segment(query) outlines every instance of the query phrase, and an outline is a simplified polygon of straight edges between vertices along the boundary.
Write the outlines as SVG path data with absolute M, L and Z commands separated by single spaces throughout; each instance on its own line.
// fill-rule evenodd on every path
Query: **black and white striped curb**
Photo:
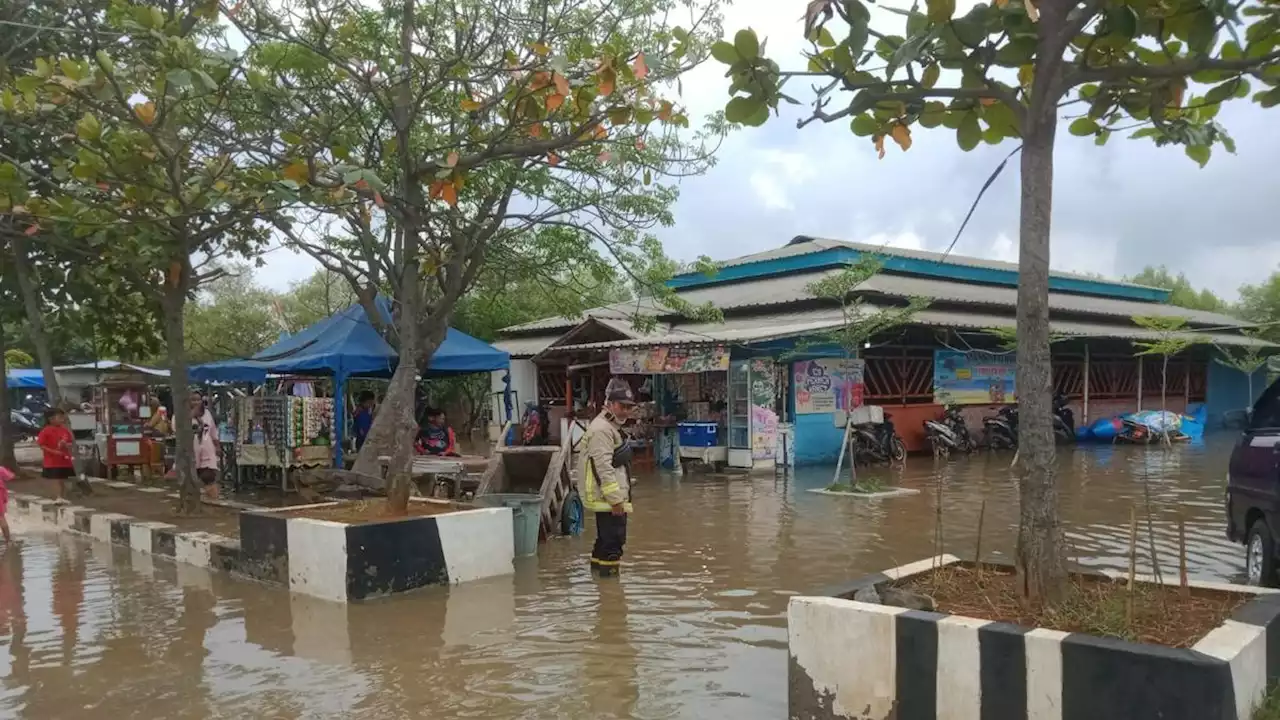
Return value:
M 1275 591 L 1220 583 L 1191 581 L 1192 587 L 1256 596 L 1190 649 L 1181 649 L 853 601 L 852 594 L 861 588 L 926 572 L 960 560 L 946 554 L 869 576 L 825 596 L 791 598 L 788 610 L 789 654 L 789 718 L 809 720 L 838 718 L 924 720 L 1249 720 L 1272 682 L 1280 678 L 1280 595 Z M 1152 582 L 1154 578 L 1139 576 L 1139 582 Z M 1099 573 L 1115 579 L 1120 573 Z
M 239 540 L 203 531 L 180 531 L 174 524 L 143 520 L 126 515 L 65 503 L 26 493 L 11 493 L 9 501 L 9 515 L 66 532 L 78 533 L 106 543 L 128 547 L 145 554 L 156 555 L 191 565 L 252 577 L 247 570 Z

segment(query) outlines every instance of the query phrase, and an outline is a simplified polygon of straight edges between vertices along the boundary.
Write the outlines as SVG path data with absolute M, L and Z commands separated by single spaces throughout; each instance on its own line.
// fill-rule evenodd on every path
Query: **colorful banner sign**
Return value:
M 847 411 L 863 404 L 864 386 L 864 361 L 859 359 L 821 359 L 817 360 L 798 361 L 793 364 L 793 373 L 795 392 L 795 413 L 802 414 L 833 413 L 842 410 Z
M 755 460 L 773 459 L 775 450 L 778 419 L 776 407 L 778 379 L 776 375 L 774 362 L 770 359 L 753 359 L 750 366 L 752 455 Z
M 970 351 L 936 350 L 934 366 L 934 401 L 939 404 L 996 404 L 1016 402 L 1015 378 L 1016 374 L 1016 359 L 1014 353 L 995 353 L 980 351 Z
M 704 346 L 700 347 L 671 347 L 617 348 L 610 350 L 610 371 L 614 374 L 632 375 L 697 373 L 710 371 L 727 372 L 729 368 L 729 352 L 725 346 Z

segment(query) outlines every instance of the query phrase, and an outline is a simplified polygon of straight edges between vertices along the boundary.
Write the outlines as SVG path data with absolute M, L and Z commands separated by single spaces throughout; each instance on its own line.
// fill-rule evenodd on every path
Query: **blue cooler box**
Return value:
M 713 447 L 717 445 L 718 429 L 718 424 L 714 422 L 678 422 L 679 444 L 683 447 Z

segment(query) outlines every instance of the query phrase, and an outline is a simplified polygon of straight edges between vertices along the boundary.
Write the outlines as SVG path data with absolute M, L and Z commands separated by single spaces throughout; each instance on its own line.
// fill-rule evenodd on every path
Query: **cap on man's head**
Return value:
M 606 387 L 605 394 L 606 402 L 613 402 L 634 405 L 635 401 L 632 391 L 628 383 L 620 378 L 614 378 L 610 379 Z

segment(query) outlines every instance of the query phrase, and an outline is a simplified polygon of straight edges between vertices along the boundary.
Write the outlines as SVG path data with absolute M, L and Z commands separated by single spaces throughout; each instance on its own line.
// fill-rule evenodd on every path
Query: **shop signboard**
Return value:
M 756 359 L 751 362 L 750 375 L 752 456 L 755 461 L 774 458 L 779 417 L 776 412 L 777 382 L 774 362 L 770 359 Z
M 816 360 L 798 361 L 793 364 L 793 374 L 795 390 L 795 414 L 814 414 L 847 411 L 862 405 L 864 392 L 864 361 L 860 359 L 818 359 Z
M 934 366 L 934 401 L 939 404 L 998 404 L 1015 402 L 1016 357 L 1014 353 L 996 353 L 981 351 L 936 350 Z
M 725 346 L 699 346 L 695 347 L 671 347 L 615 348 L 610 351 L 610 373 L 624 375 L 681 374 L 707 372 L 727 372 L 729 368 L 729 352 Z

